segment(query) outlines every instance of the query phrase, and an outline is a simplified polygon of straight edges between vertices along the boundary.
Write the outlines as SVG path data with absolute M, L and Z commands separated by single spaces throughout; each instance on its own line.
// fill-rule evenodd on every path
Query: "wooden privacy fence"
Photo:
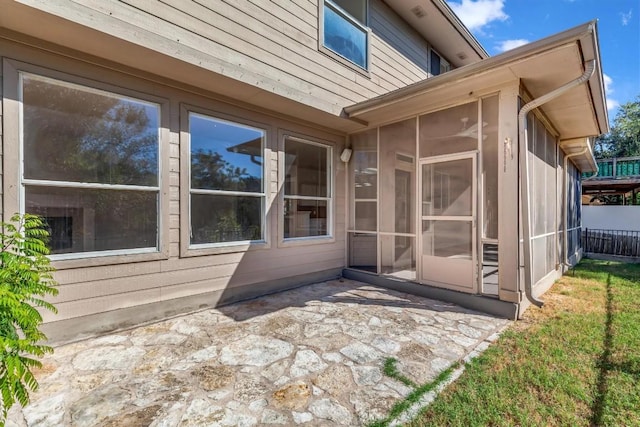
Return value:
M 640 231 L 635 231 L 613 230 L 591 229 L 584 229 L 582 232 L 582 245 L 585 252 L 615 255 L 633 257 L 640 257 Z

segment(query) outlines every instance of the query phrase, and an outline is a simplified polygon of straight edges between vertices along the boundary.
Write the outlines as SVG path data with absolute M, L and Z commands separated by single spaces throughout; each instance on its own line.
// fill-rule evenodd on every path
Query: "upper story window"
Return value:
M 93 253 L 103 255 L 138 252 L 157 252 L 159 247 L 159 175 L 160 105 L 84 86 L 20 72 L 22 110 L 21 115 L 22 165 L 21 184 L 21 211 L 43 216 L 50 230 L 50 247 L 52 255 L 63 254 L 61 258 L 75 258 Z
M 331 215 L 331 147 L 324 145 L 287 136 L 284 142 L 285 167 L 284 176 L 284 239 L 323 236 L 329 236 L 331 228 L 329 222 Z
M 451 68 L 449 63 L 436 52 L 432 48 L 430 51 L 430 72 L 433 76 L 441 74 L 450 71 Z
M 320 35 L 321 45 L 364 70 L 368 69 L 369 46 L 368 13 L 368 0 L 323 0 L 322 21 Z
M 246 243 L 254 241 L 264 241 L 265 205 L 263 154 L 265 147 L 265 130 L 255 128 L 196 113 L 189 112 L 190 158 L 190 243 L 192 247 L 218 246 L 233 243 Z

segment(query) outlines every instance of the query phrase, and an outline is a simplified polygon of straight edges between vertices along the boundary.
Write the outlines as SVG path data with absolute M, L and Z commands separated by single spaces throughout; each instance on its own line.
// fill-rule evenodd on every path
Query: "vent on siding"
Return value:
M 413 157 L 410 156 L 397 153 L 396 155 L 396 159 L 399 161 L 411 164 L 413 164 L 414 160 Z
M 422 18 L 427 15 L 426 14 L 425 10 L 420 6 L 416 6 L 409 10 L 418 18 Z

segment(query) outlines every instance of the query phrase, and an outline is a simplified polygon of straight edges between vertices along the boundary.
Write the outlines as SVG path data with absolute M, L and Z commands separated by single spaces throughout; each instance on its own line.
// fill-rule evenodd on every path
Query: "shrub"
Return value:
M 43 319 L 37 307 L 57 312 L 56 308 L 41 298 L 47 295 L 56 295 L 58 291 L 54 288 L 56 284 L 52 276 L 53 270 L 47 256 L 49 252 L 46 244 L 49 234 L 41 217 L 28 214 L 22 215 L 15 214 L 9 223 L 1 222 L 0 241 L 2 251 L 0 255 L 0 385 L 1 401 L 0 425 L 4 424 L 8 410 L 17 401 L 24 407 L 29 401 L 29 390 L 35 391 L 39 385 L 30 369 L 42 367 L 41 362 L 35 358 L 53 352 L 53 348 L 39 343 L 47 338 L 39 329 Z

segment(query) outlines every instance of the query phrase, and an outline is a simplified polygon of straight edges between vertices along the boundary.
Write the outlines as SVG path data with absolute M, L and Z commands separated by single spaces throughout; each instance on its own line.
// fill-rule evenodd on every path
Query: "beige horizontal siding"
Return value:
M 302 274 L 309 272 L 326 269 L 321 267 L 326 263 L 330 263 L 328 268 L 343 267 L 342 257 L 336 258 L 337 248 L 321 246 L 302 254 L 299 248 L 290 250 L 277 250 L 246 254 L 237 262 L 224 264 L 208 265 L 202 258 L 199 263 L 189 268 L 185 268 L 178 262 L 172 264 L 177 270 L 145 274 L 137 274 L 115 278 L 110 277 L 102 280 L 95 280 L 91 282 L 81 282 L 59 286 L 59 295 L 51 300 L 54 304 L 97 297 L 129 293 L 158 287 L 163 288 L 184 283 L 197 282 L 224 278 L 228 278 L 229 283 L 237 283 L 248 284 Z M 208 291 L 217 290 L 211 287 Z
M 105 2 L 98 0 L 77 0 L 74 7 L 65 4 L 47 5 L 48 10 L 55 10 L 60 16 L 78 20 L 83 10 L 92 15 L 92 27 L 170 55 L 174 54 L 228 76 L 335 114 L 347 105 L 367 99 L 426 78 L 427 43 L 381 0 L 371 1 L 371 66 L 369 78 L 318 51 L 318 4 L 307 0 L 253 1 L 237 1 L 128 0 Z M 36 7 L 42 4 L 33 2 Z
M 278 279 L 283 277 L 283 266 L 278 269 L 271 269 L 260 273 L 258 278 L 253 274 L 238 274 L 231 276 L 215 276 L 204 280 L 184 282 L 180 281 L 172 285 L 158 286 L 121 293 L 91 297 L 83 299 L 77 299 L 56 303 L 59 313 L 55 315 L 48 313 L 44 314 L 44 322 L 59 321 L 114 310 L 131 307 L 183 297 L 207 293 L 218 290 L 230 289 Z M 288 277 L 301 275 L 330 269 L 343 267 L 343 257 L 324 260 L 312 261 L 295 265 L 288 265 L 285 270 Z
M 409 59 L 414 65 L 414 67 L 401 66 L 401 68 L 408 68 L 414 73 L 415 77 L 421 78 L 428 71 L 429 53 L 429 48 L 428 43 L 399 16 L 382 1 L 371 1 L 371 24 L 372 32 L 388 45 L 396 54 Z
M 146 11 L 137 13 L 132 9 L 127 10 L 126 14 L 136 14 L 137 24 L 149 31 L 155 31 L 162 36 L 165 31 L 182 29 L 199 36 L 192 39 L 182 39 L 180 43 L 196 42 L 196 38 L 202 37 L 210 43 L 225 46 L 234 51 L 238 58 L 242 57 L 258 62 L 257 66 L 278 64 L 277 68 L 264 68 L 260 71 L 272 78 L 280 79 L 283 72 L 292 76 L 299 76 L 303 81 L 300 88 L 320 96 L 323 88 L 336 95 L 344 90 L 353 91 L 353 81 L 331 69 L 325 70 L 331 74 L 323 76 L 324 70 L 308 58 L 308 49 L 285 49 L 286 43 L 291 44 L 291 39 L 257 19 L 260 15 L 254 16 L 221 2 L 208 8 L 195 3 L 188 3 L 177 0 L 167 0 L 172 6 L 154 3 L 152 8 L 148 0 L 122 0 L 122 2 L 137 6 Z M 319 79 L 327 80 L 323 86 L 312 84 Z M 147 14 L 153 14 L 157 19 L 150 18 Z M 119 18 L 126 19 L 125 12 Z M 180 8 L 187 9 L 184 13 Z

